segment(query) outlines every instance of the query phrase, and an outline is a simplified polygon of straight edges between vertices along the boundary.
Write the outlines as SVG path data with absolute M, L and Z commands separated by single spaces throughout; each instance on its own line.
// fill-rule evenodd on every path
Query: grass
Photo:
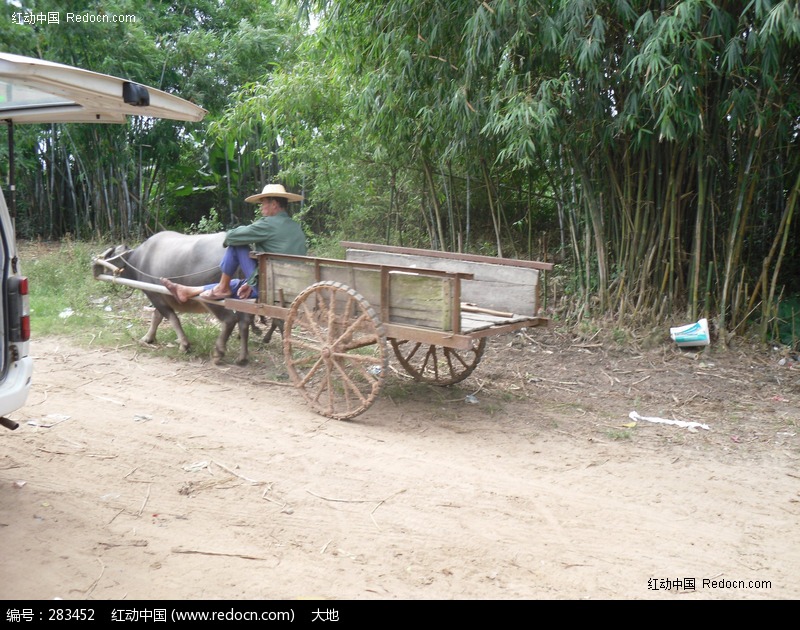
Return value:
M 108 246 L 99 244 L 65 240 L 55 243 L 19 242 L 19 255 L 23 273 L 29 277 L 32 338 L 51 335 L 67 335 L 79 342 L 113 348 L 129 344 L 136 344 L 145 334 L 149 326 L 153 310 L 145 294 L 139 290 L 94 279 L 91 267 L 92 258 Z M 208 314 L 182 314 L 181 319 L 184 329 L 192 344 L 192 355 L 209 358 L 220 330 L 215 320 Z M 157 335 L 158 345 L 152 352 L 173 357 L 183 356 L 178 346 L 176 334 L 165 321 L 160 327 Z M 238 339 L 232 338 L 228 345 L 227 357 L 234 357 L 239 347 Z
M 387 396 L 396 402 L 415 399 L 419 393 L 418 388 L 420 387 L 414 381 L 397 378 L 389 378 L 383 388 L 382 394 Z
M 32 335 L 68 334 L 72 335 L 93 329 L 102 324 L 105 311 L 102 299 L 105 292 L 100 290 L 99 283 L 92 278 L 90 265 L 94 250 L 89 244 L 63 241 L 55 244 L 21 243 L 19 252 L 22 271 L 29 277 Z
M 605 432 L 606 437 L 615 441 L 628 440 L 632 439 L 632 433 L 628 430 L 624 430 L 610 429 Z

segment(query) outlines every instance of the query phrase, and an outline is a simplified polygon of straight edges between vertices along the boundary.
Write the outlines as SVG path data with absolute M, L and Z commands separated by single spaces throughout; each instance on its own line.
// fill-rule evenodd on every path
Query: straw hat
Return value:
M 290 202 L 302 201 L 303 196 L 287 192 L 283 186 L 279 184 L 269 184 L 265 186 L 260 194 L 251 195 L 245 199 L 246 202 L 253 203 L 260 203 L 262 199 L 270 197 L 281 197 L 286 199 Z

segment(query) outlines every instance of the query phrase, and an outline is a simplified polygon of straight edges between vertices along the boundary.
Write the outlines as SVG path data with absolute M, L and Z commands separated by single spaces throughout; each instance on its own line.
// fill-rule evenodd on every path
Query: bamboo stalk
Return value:
M 791 222 L 794 211 L 800 191 L 800 171 L 795 184 L 787 202 L 786 212 L 787 216 L 785 221 L 782 240 L 780 250 L 778 254 L 770 285 L 770 291 L 768 301 L 772 303 L 778 283 L 780 269 L 786 250 L 787 243 L 789 239 Z

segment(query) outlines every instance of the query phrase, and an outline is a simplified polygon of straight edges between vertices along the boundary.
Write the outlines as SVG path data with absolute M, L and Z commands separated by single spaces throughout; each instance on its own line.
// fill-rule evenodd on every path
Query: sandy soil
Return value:
M 666 336 L 647 349 L 538 329 L 492 340 L 477 371 L 460 385 L 446 389 L 416 384 L 394 369 L 383 396 L 364 414 L 348 422 L 328 420 L 312 412 L 282 381 L 279 339 L 255 351 L 249 367 L 215 366 L 203 357 L 171 358 L 129 342 L 110 349 L 79 339 L 49 337 L 34 340 L 35 382 L 27 407 L 12 415 L 21 428 L 0 433 L 0 598 L 5 599 L 399 599 L 794 599 L 800 597 L 800 472 L 800 368 L 778 363 L 779 356 L 713 348 L 699 354 L 673 347 Z M 630 420 L 628 413 L 707 424 L 710 430 Z M 667 590 L 666 581 L 684 581 Z

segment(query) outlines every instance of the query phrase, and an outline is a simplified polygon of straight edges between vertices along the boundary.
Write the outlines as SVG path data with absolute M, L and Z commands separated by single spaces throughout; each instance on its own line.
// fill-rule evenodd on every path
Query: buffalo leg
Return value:
M 188 338 L 182 327 L 180 320 L 174 311 L 169 313 L 167 317 L 170 324 L 176 333 L 179 343 L 181 351 L 188 353 L 190 347 L 190 343 Z
M 263 338 L 262 343 L 266 344 L 269 343 L 275 330 L 278 329 L 283 337 L 283 320 L 272 318 L 269 329 Z
M 243 366 L 247 364 L 249 359 L 248 355 L 249 332 L 255 316 L 245 313 L 238 313 L 238 323 L 240 338 L 240 352 L 236 362 L 237 365 Z
M 242 313 L 238 313 L 221 319 L 222 325 L 220 333 L 217 338 L 213 354 L 213 359 L 216 364 L 221 364 L 225 355 L 228 342 L 233 332 L 234 328 L 238 325 L 238 329 L 240 338 L 240 353 L 236 360 L 236 364 L 242 366 L 248 364 L 248 350 L 249 330 L 251 323 L 251 316 Z
M 167 319 L 173 329 L 176 333 L 181 351 L 188 352 L 190 348 L 190 342 L 182 327 L 181 322 L 176 312 L 169 304 L 164 301 L 163 296 L 145 291 L 146 295 L 155 309 L 152 316 L 150 328 L 141 341 L 151 344 L 155 342 L 157 330 L 163 319 Z
M 167 317 L 168 320 L 177 335 L 181 350 L 184 352 L 188 352 L 190 348 L 190 343 L 181 325 L 180 320 L 175 312 L 170 312 Z M 156 336 L 158 328 L 165 317 L 163 313 L 157 309 L 155 309 L 152 316 L 150 326 L 146 334 L 141 338 L 141 342 L 147 344 L 154 344 L 156 341 Z
M 150 326 L 146 334 L 141 338 L 140 342 L 147 344 L 151 344 L 155 343 L 157 330 L 160 324 L 163 320 L 163 315 L 156 309 L 154 309 L 151 320 Z
M 232 333 L 234 327 L 236 323 L 234 319 L 231 318 L 221 319 L 222 326 L 219 334 L 216 340 L 212 358 L 217 365 L 221 364 L 225 355 L 227 343 Z

